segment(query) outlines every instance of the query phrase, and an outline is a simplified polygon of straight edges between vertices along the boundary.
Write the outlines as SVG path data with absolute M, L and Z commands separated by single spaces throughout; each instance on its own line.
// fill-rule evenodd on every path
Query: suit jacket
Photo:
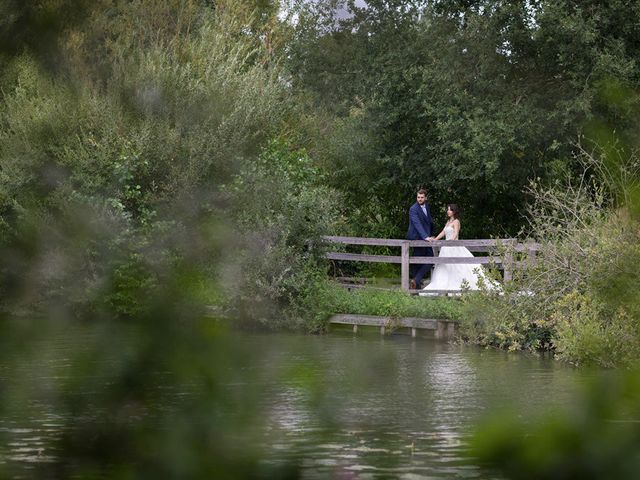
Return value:
M 433 220 L 431 216 L 429 206 L 425 203 L 427 215 L 425 215 L 420 205 L 416 202 L 409 208 L 409 226 L 407 234 L 407 240 L 423 240 L 432 235 L 432 231 L 435 229 Z

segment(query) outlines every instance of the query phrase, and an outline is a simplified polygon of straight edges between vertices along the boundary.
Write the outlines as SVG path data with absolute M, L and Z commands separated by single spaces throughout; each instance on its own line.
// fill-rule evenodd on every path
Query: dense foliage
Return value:
M 406 227 L 406 211 L 418 186 L 427 186 L 439 226 L 442 205 L 453 201 L 463 206 L 463 237 L 513 236 L 526 224 L 526 208 L 536 198 L 525 190 L 532 180 L 543 186 L 581 173 L 575 142 L 581 136 L 584 147 L 601 146 L 604 160 L 615 157 L 606 150 L 622 141 L 621 156 L 629 156 L 635 147 L 637 48 L 633 19 L 622 2 L 514 2 L 490 1 L 458 2 L 368 1 L 366 9 L 351 2 L 288 2 L 284 10 L 275 2 L 84 2 L 69 15 L 66 4 L 42 0 L 26 3 L 4 2 L 3 38 L 7 39 L 1 52 L 3 101 L 0 108 L 0 206 L 4 249 L 17 260 L 6 267 L 5 298 L 17 305 L 64 298 L 77 308 L 104 308 L 130 317 L 145 308 L 143 301 L 178 268 L 185 284 L 198 285 L 197 299 L 221 303 L 264 325 L 298 322 L 306 294 L 323 274 L 316 238 L 330 232 L 402 238 Z M 43 47 L 36 34 L 44 28 L 49 42 Z M 332 13 L 341 5 L 347 16 L 337 20 Z M 222 279 L 226 293 L 214 287 Z
M 496 297 L 468 298 L 468 304 L 474 315 L 464 322 L 463 335 L 478 343 L 516 350 L 523 349 L 552 349 L 560 358 L 579 365 L 596 365 L 606 367 L 636 367 L 640 352 L 640 300 L 635 286 L 640 278 L 640 252 L 638 245 L 640 230 L 637 217 L 633 212 L 637 207 L 634 193 L 640 178 L 636 156 L 617 158 L 619 169 L 609 170 L 606 153 L 600 152 L 599 160 L 583 151 L 584 172 L 580 180 L 570 179 L 551 188 L 533 184 L 530 191 L 536 200 L 530 207 L 531 234 L 542 243 L 535 264 L 522 257 L 522 266 L 512 283 L 505 290 L 505 296 Z
M 0 390 L 1 418 L 30 419 L 44 403 L 64 415 L 60 439 L 50 450 L 65 453 L 42 466 L 42 476 L 100 478 L 114 474 L 123 478 L 249 478 L 296 475 L 296 470 L 259 467 L 259 453 L 234 447 L 230 434 L 252 434 L 255 395 L 237 399 L 229 388 L 250 352 L 235 352 L 211 319 L 203 320 L 205 309 L 246 326 L 272 328 L 301 327 L 322 332 L 329 314 L 347 310 L 384 315 L 432 315 L 465 319 L 464 336 L 480 344 L 512 349 L 551 349 L 568 362 L 606 366 L 635 366 L 640 353 L 639 238 L 640 189 L 638 163 L 640 1 L 462 1 L 368 0 L 366 9 L 351 1 L 312 2 L 263 0 L 0 0 L 0 358 L 5 368 L 27 368 L 23 379 Z M 463 209 L 463 237 L 483 237 L 525 234 L 544 243 L 538 264 L 523 271 L 502 297 L 469 296 L 465 302 L 411 298 L 401 294 L 364 292 L 352 295 L 327 284 L 320 236 L 333 233 L 403 238 L 407 208 L 421 186 L 427 187 L 439 227 L 443 205 L 456 201 Z M 63 368 L 77 368 L 78 376 L 59 375 L 60 383 L 40 384 L 33 373 L 48 355 L 47 340 L 56 336 L 72 336 L 87 347 L 65 358 Z M 0 476 L 14 476 L 5 463 L 0 463 Z M 237 417 L 221 418 L 232 404 Z M 333 16 L 337 5 L 344 7 L 345 17 Z M 529 455 L 521 444 L 517 455 Z
M 352 16 L 336 23 L 331 15 L 332 1 L 304 9 L 291 50 L 289 64 L 293 85 L 310 93 L 313 104 L 331 113 L 335 121 L 326 128 L 329 133 L 316 147 L 320 157 L 334 172 L 334 185 L 346 192 L 352 220 L 364 235 L 382 230 L 373 219 L 377 216 L 393 227 L 394 235 L 401 235 L 406 223 L 405 212 L 419 186 L 426 186 L 437 211 L 447 203 L 459 203 L 465 216 L 463 235 L 483 238 L 493 235 L 515 234 L 519 229 L 528 199 L 523 190 L 531 179 L 554 180 L 563 170 L 576 171 L 572 155 L 577 137 L 584 132 L 591 138 L 630 125 L 621 119 L 633 100 L 620 96 L 620 89 L 635 88 L 640 77 L 636 60 L 639 46 L 635 22 L 639 5 L 630 7 L 627 2 L 521 1 L 419 2 L 404 0 L 385 1 L 371 0 L 364 9 L 348 2 Z M 611 96 L 623 101 L 614 105 Z
M 286 164 L 301 157 L 292 146 L 267 149 L 268 140 L 287 136 L 295 107 L 279 76 L 274 48 L 257 41 L 261 26 L 271 22 L 276 10 L 265 4 L 262 19 L 254 10 L 231 3 L 211 6 L 195 2 L 145 2 L 99 3 L 83 12 L 83 21 L 61 20 L 54 57 L 59 63 L 52 70 L 49 57 L 27 47 L 4 60 L 3 101 L 0 110 L 0 195 L 4 249 L 15 260 L 5 266 L 6 275 L 4 305 L 7 309 L 50 302 L 134 316 L 150 306 L 148 302 L 173 275 L 184 276 L 185 284 L 200 284 L 212 302 L 221 271 L 221 258 L 238 259 L 273 248 L 273 258 L 295 256 L 294 266 L 280 263 L 269 272 L 244 272 L 249 266 L 234 265 L 246 279 L 253 278 L 252 292 L 263 288 L 266 299 L 275 300 L 267 276 L 299 275 L 306 260 L 304 243 L 323 232 L 339 213 L 330 208 L 332 196 L 311 164 Z M 276 176 L 278 163 L 303 176 Z M 317 195 L 327 200 L 312 207 L 297 205 L 300 198 L 312 203 Z M 39 26 L 37 11 L 17 11 Z M 243 248 L 236 242 L 225 240 L 236 236 L 254 241 Z M 230 184 L 241 194 L 229 195 L 224 186 Z M 256 31 L 240 32 L 247 23 Z M 291 206 L 289 211 L 281 210 L 283 200 Z M 256 224 L 243 220 L 252 214 Z

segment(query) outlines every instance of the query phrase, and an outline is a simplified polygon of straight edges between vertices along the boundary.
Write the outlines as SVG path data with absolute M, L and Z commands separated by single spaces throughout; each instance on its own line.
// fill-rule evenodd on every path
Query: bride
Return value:
M 431 276 L 431 281 L 419 295 L 424 296 L 437 294 L 429 291 L 438 290 L 459 290 L 464 287 L 473 290 L 479 290 L 482 284 L 489 290 L 500 288 L 495 283 L 487 277 L 482 268 L 481 264 L 449 264 L 436 264 Z M 458 240 L 460 230 L 459 209 L 456 204 L 448 204 L 447 209 L 448 222 L 436 238 L 430 236 L 427 240 L 439 240 L 443 237 L 447 240 Z M 439 257 L 473 257 L 473 255 L 467 248 L 459 246 L 444 246 L 440 248 Z

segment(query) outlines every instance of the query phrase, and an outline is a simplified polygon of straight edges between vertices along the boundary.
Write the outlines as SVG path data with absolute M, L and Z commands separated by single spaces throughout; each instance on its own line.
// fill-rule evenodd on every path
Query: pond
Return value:
M 125 335 L 137 348 L 130 347 L 119 337 L 120 344 L 103 355 L 96 354 L 106 332 L 49 336 L 30 349 L 17 351 L 0 369 L 4 385 L 21 394 L 10 397 L 15 407 L 4 407 L 1 423 L 0 469 L 16 478 L 40 470 L 55 477 L 62 471 L 81 475 L 98 472 L 109 478 L 109 463 L 137 461 L 151 465 L 174 455 L 171 466 L 203 451 L 189 451 L 190 434 L 176 434 L 194 428 L 211 442 L 206 451 L 219 460 L 213 469 L 238 468 L 244 459 L 265 476 L 287 476 L 307 478 L 486 478 L 487 472 L 479 469 L 467 453 L 467 440 L 476 422 L 493 411 L 507 409 L 525 418 L 569 404 L 576 389 L 589 375 L 543 356 L 511 353 L 450 344 L 427 337 L 417 338 L 395 334 L 380 336 L 374 329 L 356 334 L 338 329 L 327 335 L 315 336 L 296 334 L 224 334 L 224 341 L 214 340 L 213 357 L 189 356 L 206 347 L 206 341 L 188 351 L 171 351 L 165 338 L 165 357 L 183 359 L 151 368 L 140 362 L 139 350 L 153 350 L 147 343 L 142 349 L 139 333 Z M 131 443 L 131 454 L 89 453 L 75 443 L 75 436 L 121 438 L 109 429 L 114 422 L 124 434 L 150 443 L 144 447 Z M 69 467 L 79 458 L 94 460 L 92 471 Z M 195 472 L 199 459 L 190 459 L 190 466 L 175 467 L 177 472 Z M 156 455 L 154 448 L 171 449 L 172 454 Z M 125 388 L 114 388 L 126 377 Z M 114 448 L 108 441 L 99 448 Z M 25 378 L 32 379 L 25 388 Z
M 293 460 L 303 466 L 309 479 L 356 472 L 355 478 L 387 478 L 391 476 L 410 478 L 470 478 L 482 475 L 469 459 L 466 450 L 466 440 L 473 426 L 484 414 L 507 408 L 520 415 L 533 416 L 554 407 L 561 407 L 570 401 L 576 386 L 586 375 L 549 358 L 453 345 L 431 339 L 414 339 L 401 335 L 381 337 L 375 333 L 358 336 L 346 332 L 327 336 L 307 338 L 302 344 L 296 337 L 280 336 L 272 342 L 267 355 L 270 363 L 281 368 L 302 368 L 321 385 L 321 398 L 314 401 L 305 386 L 308 377 L 301 375 L 275 385 L 265 384 L 265 406 L 269 414 L 269 424 L 275 433 L 267 461 Z M 264 349 L 263 339 L 253 337 L 244 340 L 255 343 L 255 349 Z

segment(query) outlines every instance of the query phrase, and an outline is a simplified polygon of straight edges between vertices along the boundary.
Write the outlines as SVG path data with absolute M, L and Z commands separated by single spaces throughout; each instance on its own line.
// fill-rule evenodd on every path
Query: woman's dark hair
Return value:
M 448 204 L 447 207 L 449 209 L 453 212 L 453 215 L 454 219 L 459 219 L 460 215 L 460 211 L 458 206 L 456 205 L 458 204 Z

